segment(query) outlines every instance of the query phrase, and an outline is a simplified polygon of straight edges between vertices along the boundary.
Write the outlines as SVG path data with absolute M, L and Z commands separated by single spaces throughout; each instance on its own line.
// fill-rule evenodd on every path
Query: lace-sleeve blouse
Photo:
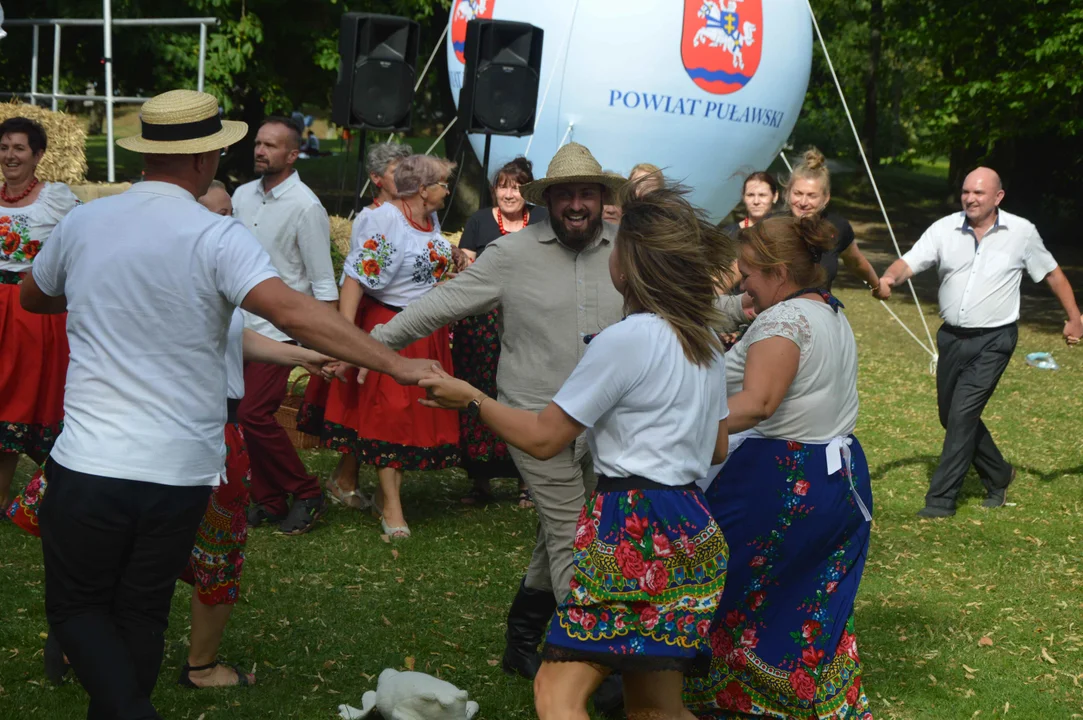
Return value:
M 797 374 L 775 413 L 754 428 L 760 436 L 809 443 L 825 443 L 838 436 L 847 436 L 855 430 L 858 414 L 857 369 L 857 351 L 855 338 L 844 313 L 835 311 L 826 303 L 800 298 L 776 304 L 758 316 L 738 344 L 726 354 L 727 393 L 731 397 L 743 389 L 744 375 L 748 353 L 753 344 L 772 337 L 782 337 L 794 343 L 801 350 Z

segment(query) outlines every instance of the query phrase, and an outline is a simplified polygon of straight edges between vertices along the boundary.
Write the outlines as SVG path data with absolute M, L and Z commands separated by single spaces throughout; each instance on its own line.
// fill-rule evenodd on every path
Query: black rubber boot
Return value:
M 507 616 L 506 645 L 502 663 L 503 671 L 510 675 L 518 675 L 531 680 L 536 676 L 541 663 L 541 659 L 538 650 L 548 623 L 556 608 L 556 602 L 552 592 L 532 589 L 527 587 L 523 579 Z
M 624 703 L 622 677 L 616 673 L 610 673 L 592 695 L 592 702 L 596 711 L 608 717 L 623 717 L 622 711 Z

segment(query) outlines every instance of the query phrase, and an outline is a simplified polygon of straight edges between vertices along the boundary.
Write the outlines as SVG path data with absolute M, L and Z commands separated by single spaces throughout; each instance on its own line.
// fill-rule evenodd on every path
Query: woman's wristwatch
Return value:
M 488 398 L 483 392 L 470 401 L 466 409 L 468 414 L 473 417 L 478 417 L 480 414 L 481 403 Z

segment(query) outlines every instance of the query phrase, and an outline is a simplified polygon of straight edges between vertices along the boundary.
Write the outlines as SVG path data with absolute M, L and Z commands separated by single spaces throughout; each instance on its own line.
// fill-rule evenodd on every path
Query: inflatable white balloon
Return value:
M 719 219 L 737 205 L 745 176 L 770 164 L 792 132 L 805 97 L 811 64 L 812 32 L 806 5 L 800 0 L 686 0 L 682 3 L 650 0 L 453 0 L 447 54 L 453 95 L 457 104 L 464 70 L 462 51 L 467 21 L 476 17 L 528 22 L 545 30 L 537 118 L 533 137 L 493 137 L 490 170 L 521 153 L 533 160 L 537 177 L 541 177 L 556 150 L 571 139 L 588 147 L 605 168 L 626 175 L 634 164 L 646 162 L 661 166 L 667 175 L 694 187 L 692 200 Z M 481 158 L 485 136 L 470 135 L 471 144 Z

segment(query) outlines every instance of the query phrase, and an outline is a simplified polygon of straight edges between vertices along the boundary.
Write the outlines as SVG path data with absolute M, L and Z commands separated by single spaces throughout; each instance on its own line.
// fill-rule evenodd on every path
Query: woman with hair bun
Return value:
M 787 187 L 787 206 L 793 217 L 819 216 L 833 226 L 835 242 L 824 253 L 820 263 L 826 271 L 826 280 L 822 288 L 829 291 L 837 274 L 840 258 L 852 274 L 872 288 L 879 287 L 879 277 L 870 263 L 858 247 L 852 226 L 845 218 L 826 209 L 830 199 L 830 173 L 823 153 L 812 146 L 804 154 L 801 160 L 794 166 Z
M 868 467 L 861 445 L 853 435 L 858 415 L 856 343 L 840 302 L 823 289 L 826 273 L 820 262 L 836 241 L 830 224 L 816 216 L 800 218 L 774 217 L 739 232 L 738 262 L 744 288 L 759 314 L 741 340 L 726 355 L 725 367 L 729 406 L 730 456 L 706 491 L 709 506 L 731 549 L 729 573 L 712 639 L 712 662 L 709 677 L 686 682 L 684 699 L 698 718 L 791 717 L 843 720 L 872 720 L 863 688 L 853 624 L 853 608 L 868 549 L 873 504 Z
M 532 161 L 520 156 L 508 162 L 496 172 L 491 189 L 492 207 L 482 208 L 468 219 L 459 244 L 460 248 L 472 263 L 492 241 L 549 218 L 546 208 L 528 205 L 519 192 L 519 186 L 534 181 Z M 521 508 L 533 507 L 531 496 L 507 449 L 507 445 L 474 417 L 462 412 L 460 416 L 460 450 L 462 465 L 473 484 L 470 494 L 462 500 L 466 504 L 486 503 L 493 499 L 491 481 L 498 478 L 515 478 L 518 482 L 518 503 Z M 500 310 L 494 309 L 488 313 L 466 318 L 453 325 L 452 355 L 455 368 L 459 376 L 490 395 L 496 395 L 496 370 L 500 355 Z

